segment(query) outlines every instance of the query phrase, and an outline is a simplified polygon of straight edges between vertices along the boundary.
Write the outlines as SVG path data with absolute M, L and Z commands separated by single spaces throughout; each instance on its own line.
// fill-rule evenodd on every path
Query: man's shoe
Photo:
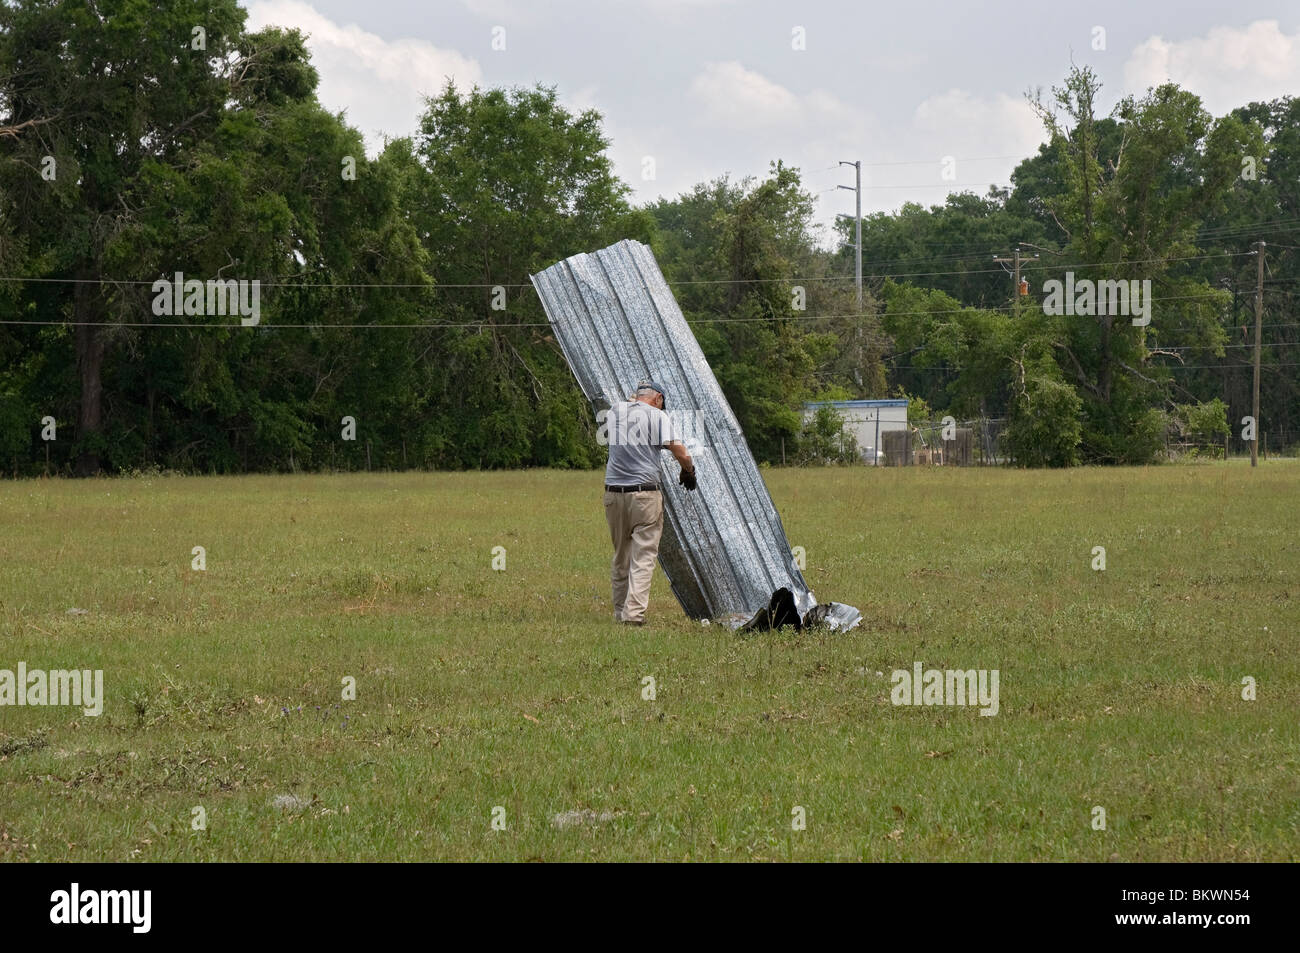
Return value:
M 622 624 L 632 626 L 641 627 L 645 624 L 644 620 L 629 620 L 625 619 L 621 620 Z

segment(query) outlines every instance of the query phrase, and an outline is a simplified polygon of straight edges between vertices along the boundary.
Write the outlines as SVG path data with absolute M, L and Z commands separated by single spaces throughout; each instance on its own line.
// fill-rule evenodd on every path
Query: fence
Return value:
M 1005 418 L 978 418 L 971 420 L 949 423 L 931 421 L 909 425 L 908 429 L 887 432 L 881 434 L 885 466 L 941 465 L 947 466 L 998 465 L 1006 462 L 1005 455 L 999 451 L 999 443 L 1006 424 Z
M 1240 439 L 1240 432 L 1231 434 L 1226 438 L 1205 438 L 1197 435 L 1185 436 L 1169 435 L 1166 440 L 1165 451 L 1169 460 L 1182 460 L 1205 459 L 1222 460 L 1226 457 L 1249 457 L 1251 450 L 1251 442 Z M 1300 432 L 1277 429 L 1262 431 L 1259 436 L 1259 459 L 1300 456 Z
M 1293 457 L 1300 456 L 1300 431 L 1287 428 L 1275 427 L 1262 429 L 1259 434 L 1259 455 L 1262 460 L 1271 457 Z M 1226 442 L 1227 454 L 1232 457 L 1250 455 L 1250 442 L 1241 439 L 1241 426 L 1239 423 L 1233 430 Z M 1217 442 L 1221 450 L 1225 446 L 1224 442 Z
M 1001 438 L 1006 428 L 1007 418 L 978 418 L 957 422 L 946 427 L 942 421 L 930 421 L 909 424 L 908 429 L 883 432 L 880 436 L 884 466 L 979 466 L 1008 464 L 1008 455 L 1001 446 Z M 1165 442 L 1166 457 L 1171 460 L 1221 460 L 1226 457 L 1250 456 L 1250 442 L 1241 440 L 1238 432 L 1225 439 L 1200 439 L 1194 436 L 1183 437 L 1170 433 Z M 1275 429 L 1260 433 L 1260 458 L 1300 455 L 1300 432 Z

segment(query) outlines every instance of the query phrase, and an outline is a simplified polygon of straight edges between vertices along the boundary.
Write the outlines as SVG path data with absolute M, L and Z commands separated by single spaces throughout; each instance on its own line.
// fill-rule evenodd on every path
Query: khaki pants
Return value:
M 616 621 L 637 622 L 644 621 L 663 525 L 663 503 L 660 491 L 643 491 L 631 493 L 614 493 L 606 491 L 604 495 L 604 507 L 614 549 L 611 571 L 611 578 L 614 613 Z

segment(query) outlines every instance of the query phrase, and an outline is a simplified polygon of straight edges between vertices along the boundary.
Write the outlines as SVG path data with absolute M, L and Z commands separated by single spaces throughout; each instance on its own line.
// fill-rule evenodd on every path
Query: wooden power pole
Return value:
M 1251 442 L 1251 466 L 1256 467 L 1258 463 L 1260 425 L 1260 390 L 1262 321 L 1263 301 L 1264 255 L 1265 241 L 1256 241 L 1257 270 L 1257 285 L 1255 299 L 1255 336 L 1254 351 L 1252 416 L 1254 427 L 1254 438 Z
M 862 245 L 861 186 L 861 160 L 850 162 L 841 160 L 839 165 L 851 165 L 855 167 L 856 176 L 854 189 L 856 197 L 855 217 L 856 223 L 855 248 L 855 269 L 857 300 L 857 308 L 860 313 L 863 305 L 862 267 Z M 839 185 L 839 189 L 849 189 L 849 186 Z
M 1022 261 L 1020 248 L 1018 246 L 1014 251 L 1012 257 L 993 257 L 994 262 L 1002 264 L 1014 264 L 1013 274 L 1014 287 L 1013 292 L 1013 311 L 1017 316 L 1020 310 L 1021 286 L 1021 267 Z M 1039 256 L 1036 254 L 1031 257 L 1022 260 L 1027 261 L 1037 260 Z

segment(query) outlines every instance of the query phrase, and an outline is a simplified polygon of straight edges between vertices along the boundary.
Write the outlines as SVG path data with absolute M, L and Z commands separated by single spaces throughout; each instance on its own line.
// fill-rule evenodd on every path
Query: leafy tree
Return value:
M 720 178 L 671 201 L 661 200 L 650 208 L 658 224 L 660 253 L 678 300 L 743 428 L 751 450 L 759 460 L 781 460 L 783 447 L 793 454 L 802 433 L 802 404 L 830 388 L 857 395 L 883 394 L 884 382 L 880 361 L 885 341 L 873 316 L 857 312 L 854 289 L 845 282 L 834 280 L 832 259 L 818 250 L 813 222 L 813 197 L 803 190 L 797 170 L 776 161 L 764 180 Z
M 1209 402 L 1192 404 L 1176 404 L 1175 421 L 1183 434 L 1211 441 L 1220 441 L 1230 433 L 1227 420 L 1227 405 L 1221 400 L 1217 398 Z
M 824 404 L 816 409 L 808 420 L 804 422 L 799 437 L 797 462 L 803 465 L 826 463 L 853 463 L 858 461 L 858 447 L 856 437 L 844 429 L 845 419 L 832 405 Z
M 950 412 L 963 417 L 1004 414 L 1010 397 L 1012 357 L 1033 326 L 1032 319 L 1018 321 L 1005 312 L 967 307 L 944 293 L 886 280 L 880 294 L 885 306 L 882 316 L 883 327 L 893 338 L 897 358 L 892 375 L 897 387 L 939 412 Z
M 4 188 L 11 205 L 11 220 L 44 274 L 70 281 L 35 303 L 39 315 L 70 317 L 80 386 L 77 434 L 79 473 L 95 473 L 103 450 L 103 377 L 105 357 L 125 321 L 139 315 L 140 296 L 124 281 L 155 276 L 132 269 L 141 247 L 126 234 L 137 221 L 136 199 L 153 169 L 181 167 L 187 147 L 213 133 L 223 116 L 243 15 L 234 0 L 180 0 L 162 9 L 141 0 L 110 0 L 92 7 L 74 0 L 20 0 L 0 6 L 0 100 L 5 110 L 0 125 L 19 126 L 30 123 L 33 134 L 5 141 Z M 192 49 L 193 25 L 204 24 L 207 49 Z M 105 275 L 117 279 L 112 285 L 100 282 Z M 51 170 L 55 178 L 42 178 L 42 170 Z
M 1228 417 L 1234 424 L 1253 412 L 1251 350 L 1254 339 L 1253 295 L 1257 277 L 1254 242 L 1266 240 L 1260 432 L 1271 449 L 1300 439 L 1300 377 L 1291 366 L 1300 350 L 1300 298 L 1295 292 L 1300 273 L 1300 99 L 1285 97 L 1268 103 L 1254 102 L 1231 112 L 1243 122 L 1260 125 L 1264 132 L 1263 153 L 1241 156 L 1241 173 L 1221 208 L 1206 216 L 1196 239 L 1202 258 L 1186 263 L 1186 273 L 1211 286 L 1223 289 L 1227 300 L 1220 317 L 1227 338 L 1225 359 L 1217 361 L 1205 351 L 1188 351 L 1183 355 L 1187 370 L 1177 375 L 1185 389 L 1179 396 L 1201 400 L 1219 398 L 1228 405 Z
M 1081 440 L 1080 411 L 1082 402 L 1076 391 L 1062 380 L 1059 368 L 1049 355 L 1018 360 L 1014 394 L 1007 426 L 1002 435 L 1002 444 L 1012 461 L 1022 467 L 1067 467 L 1079 463 L 1078 447 Z
M 1242 155 L 1262 152 L 1262 130 L 1233 116 L 1214 121 L 1196 96 L 1169 83 L 1149 91 L 1143 98 L 1125 97 L 1115 109 L 1123 132 L 1112 155 L 1102 151 L 1106 137 L 1093 112 L 1099 83 L 1088 68 L 1075 68 L 1049 104 L 1039 98 L 1034 101 L 1060 159 L 1066 189 L 1045 204 L 1069 237 L 1065 253 L 1077 278 L 1147 280 L 1162 293 L 1152 321 L 1157 335 L 1165 327 L 1181 341 L 1222 353 L 1223 334 L 1217 318 L 1226 296 L 1205 284 L 1179 275 L 1172 267 L 1179 259 L 1196 255 L 1194 239 L 1200 220 L 1221 205 L 1240 172 Z M 1144 462 L 1160 445 L 1150 439 L 1154 424 L 1149 409 L 1169 404 L 1168 373 L 1146 366 L 1155 347 L 1146 328 L 1132 326 L 1128 316 L 1099 314 L 1094 317 L 1059 316 L 1046 329 L 1063 375 L 1079 391 L 1085 419 L 1081 445 L 1085 459 L 1100 462 Z
M 575 115 L 561 105 L 553 88 L 460 91 L 451 82 L 429 102 L 415 143 L 391 143 L 386 156 L 410 155 L 414 162 L 405 164 L 402 199 L 430 257 L 432 276 L 443 289 L 435 314 L 448 328 L 431 329 L 419 338 L 419 349 L 432 357 L 420 367 L 418 424 L 430 464 L 443 467 L 590 466 L 603 460 L 591 415 L 549 330 L 527 276 L 575 253 L 602 247 L 624 238 L 651 239 L 653 223 L 648 214 L 632 209 L 627 200 L 630 189 L 614 175 L 599 114 L 591 109 Z M 506 310 L 493 309 L 493 295 L 467 285 L 500 285 Z
M 951 194 L 943 204 L 927 208 L 915 203 L 905 203 L 896 214 L 877 213 L 863 217 L 863 272 L 938 290 L 973 307 L 1005 307 L 1015 293 L 1010 278 L 992 262 L 992 257 L 1010 252 L 1019 243 L 1042 245 L 1054 241 L 1055 226 L 1026 210 L 1023 199 L 1014 205 L 1005 191 L 991 190 L 984 198 L 968 192 Z M 853 217 L 840 216 L 835 223 L 842 244 L 838 256 L 841 269 L 853 269 Z
M 823 250 L 798 171 L 776 161 L 763 179 L 718 179 L 638 210 L 611 169 L 598 113 L 566 111 L 552 88 L 445 90 L 427 102 L 417 137 L 389 142 L 376 160 L 367 160 L 360 135 L 315 101 L 316 75 L 300 34 L 272 29 L 249 34 L 235 0 L 181 0 L 162 11 L 144 0 L 8 0 L 0 4 L 0 273 L 28 278 L 0 284 L 0 467 L 39 473 L 47 448 L 62 473 L 154 465 L 220 472 L 289 468 L 594 466 L 603 460 L 590 415 L 529 287 L 528 275 L 572 254 L 630 237 L 650 242 L 759 459 L 828 457 L 832 419 L 802 420 L 807 400 L 912 394 L 914 412 L 1008 416 L 1008 451 L 1021 466 L 1146 462 L 1157 455 L 1170 429 L 1215 435 L 1249 412 L 1256 239 L 1266 239 L 1263 429 L 1273 448 L 1300 437 L 1300 376 L 1289 370 L 1300 342 L 1300 100 L 1252 103 L 1215 120 L 1192 94 L 1168 84 L 1124 99 L 1110 116 L 1095 115 L 1096 76 L 1077 69 L 1048 98 L 1034 98 L 1049 140 L 1015 169 L 1013 186 L 865 219 L 863 242 L 871 293 L 858 309 L 847 249 Z M 188 277 L 261 279 L 263 321 L 254 328 L 152 314 L 153 280 L 182 272 Z M 1135 328 L 1126 315 L 1056 316 L 1035 305 L 1044 278 L 1150 280 L 1156 297 L 1151 325 Z M 1034 295 L 1022 300 L 990 259 L 1019 245 L 1042 256 L 1023 267 Z M 59 421 L 59 442 L 43 444 L 37 423 L 48 414 Z M 341 418 L 356 419 L 357 440 L 340 440 Z M 848 239 L 853 222 L 841 217 L 835 232 Z
M 300 34 L 272 29 L 248 35 L 236 4 L 176 4 L 161 12 L 142 2 L 114 0 L 91 11 L 81 3 L 23 1 L 4 7 L 0 42 L 5 120 L 19 126 L 30 117 L 46 118 L 6 146 L 0 168 L 10 219 L 32 254 L 28 273 L 57 281 L 26 286 L 16 307 L 31 318 L 72 324 L 32 333 L 24 343 L 30 355 L 20 387 L 59 416 L 76 414 L 76 472 L 133 467 L 155 460 L 186 468 L 233 470 L 312 464 L 338 426 L 337 396 L 353 415 L 383 408 L 401 378 L 375 370 L 401 363 L 405 350 L 391 332 L 359 349 L 345 328 L 380 318 L 399 324 L 413 319 L 410 295 L 400 301 L 391 289 L 358 287 L 374 281 L 425 285 L 422 250 L 397 208 L 395 187 L 383 167 L 366 162 L 360 136 L 314 101 L 316 78 Z M 259 327 L 169 327 L 152 313 L 153 280 L 179 272 L 195 277 L 266 281 Z M 54 156 L 57 172 L 51 180 L 32 173 L 44 155 Z M 49 374 L 45 367 L 76 368 L 75 380 Z M 355 177 L 342 174 L 346 161 L 354 163 Z

